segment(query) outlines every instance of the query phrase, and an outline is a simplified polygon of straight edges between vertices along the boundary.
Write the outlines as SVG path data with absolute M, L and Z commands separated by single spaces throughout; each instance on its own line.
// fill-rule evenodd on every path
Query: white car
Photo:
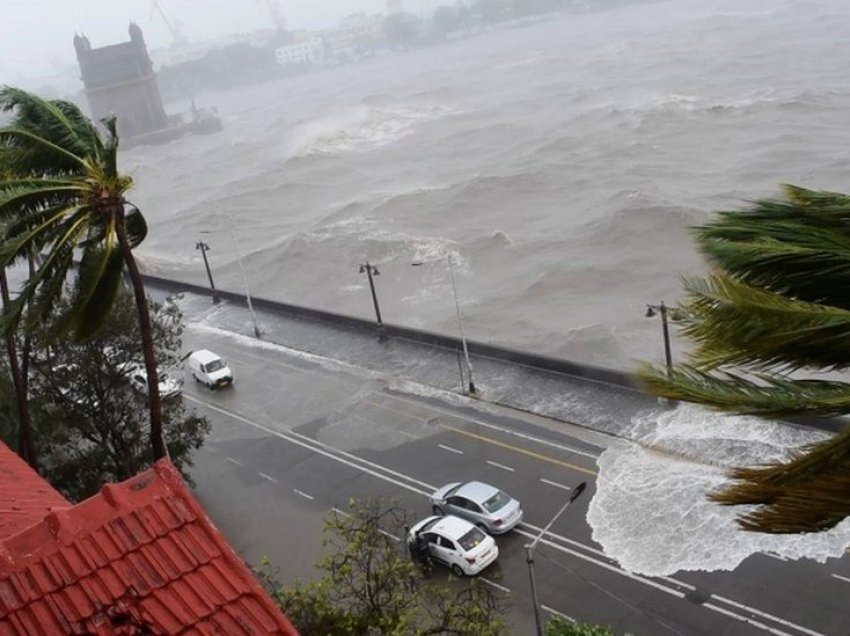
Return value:
M 234 382 L 233 373 L 225 361 L 219 356 L 211 351 L 204 349 L 194 351 L 187 357 L 187 364 L 191 374 L 197 382 L 204 384 L 212 390 L 221 387 L 232 385 Z
M 499 551 L 494 539 L 471 523 L 456 516 L 431 516 L 419 522 L 410 529 L 408 536 L 408 547 L 414 557 L 426 552 L 430 558 L 447 565 L 456 576 L 475 575 L 483 570 L 498 558 Z
M 489 534 L 499 534 L 507 532 L 517 526 L 524 517 L 520 502 L 495 487 L 478 481 L 469 482 L 453 482 L 438 489 L 429 498 L 433 513 L 437 515 L 452 514 L 467 519 Z
M 181 393 L 182 389 L 182 381 L 176 379 L 169 376 L 167 372 L 160 371 L 158 375 L 158 386 L 161 399 L 169 399 L 175 397 Z M 147 375 L 145 368 L 143 367 L 134 366 L 129 374 L 129 379 L 132 386 L 141 393 L 146 394 L 148 390 Z

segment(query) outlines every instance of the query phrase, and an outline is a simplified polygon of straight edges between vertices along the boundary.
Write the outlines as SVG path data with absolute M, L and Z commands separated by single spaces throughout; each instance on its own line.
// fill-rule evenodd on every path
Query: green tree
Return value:
M 5 333 L 4 340 L 8 368 L 14 392 L 12 401 L 17 409 L 16 428 L 17 432 L 16 441 L 12 446 L 34 469 L 38 470 L 38 464 L 33 437 L 28 395 L 28 372 L 29 338 L 25 337 L 20 347 L 14 330 L 10 329 Z M 0 268 L 0 305 L 5 313 L 11 302 L 11 298 L 6 268 Z M 0 182 L 11 177 L 11 169 L 4 161 L 3 147 L 0 147 Z M 33 262 L 32 255 L 28 254 L 27 259 L 31 266 Z
M 123 481 L 149 467 L 151 460 L 146 432 L 147 396 L 131 386 L 129 375 L 142 366 L 142 354 L 136 331 L 134 302 L 129 291 L 122 290 L 107 321 L 97 335 L 82 342 L 76 342 L 56 336 L 48 322 L 34 333 L 35 359 L 32 368 L 32 397 L 34 429 L 42 456 L 42 469 L 46 478 L 70 499 L 78 501 L 96 493 L 105 482 Z M 163 402 L 165 438 L 170 460 L 186 477 L 192 451 L 200 447 L 210 427 L 206 419 L 188 411 L 179 396 Z M 157 356 L 163 368 L 176 367 L 181 346 L 182 315 L 173 303 L 158 304 L 151 302 L 152 324 Z
M 850 245 L 850 196 L 786 186 L 783 199 L 757 201 L 744 210 L 722 212 L 705 225 L 694 229 L 698 247 L 712 267 L 709 277 L 685 279 L 687 298 L 682 307 L 682 333 L 696 344 L 687 364 L 677 365 L 669 375 L 662 367 L 645 365 L 639 376 L 649 389 L 660 396 L 703 404 L 726 411 L 767 416 L 832 416 L 850 414 L 850 384 L 840 380 L 813 378 L 811 372 L 847 370 L 850 362 Z M 710 495 L 713 500 L 726 505 L 758 505 L 739 517 L 739 525 L 748 530 L 771 533 L 801 533 L 828 530 L 850 514 L 850 429 L 805 449 L 789 461 L 754 468 L 744 467 L 733 470 L 734 484 Z
M 614 632 L 608 627 L 586 624 L 574 623 L 561 617 L 555 616 L 546 624 L 545 633 L 546 636 L 614 636 Z
M 100 329 L 109 314 L 126 270 L 132 283 L 147 379 L 151 446 L 155 460 L 165 455 L 161 404 L 151 323 L 143 283 L 132 250 L 147 236 L 147 225 L 141 213 L 123 198 L 133 179 L 118 172 L 117 159 L 118 140 L 114 118 L 105 119 L 106 138 L 75 105 L 64 101 L 47 101 L 20 89 L 6 87 L 0 90 L 0 110 L 14 112 L 12 122 L 0 129 L 0 157 L 7 175 L 0 183 L 0 219 L 2 226 L 0 249 L 0 269 L 26 254 L 42 254 L 41 260 L 15 300 L 7 306 L 1 328 L 5 334 L 15 329 L 26 307 L 25 331 L 30 331 L 53 312 L 72 270 L 75 249 L 81 253 L 76 283 L 61 327 L 81 340 L 92 336 Z
M 403 536 L 407 522 L 405 513 L 392 501 L 377 499 L 350 503 L 348 514 L 331 513 L 326 519 L 324 545 L 331 550 L 317 565 L 326 574 L 319 580 L 305 585 L 298 582 L 292 587 L 281 587 L 275 580 L 275 574 L 268 560 L 264 560 L 258 571 L 266 587 L 303 636 L 381 634 L 399 636 L 405 635 L 452 634 L 459 636 L 498 636 L 506 633 L 499 598 L 474 579 L 459 589 L 430 581 L 430 571 L 424 571 L 410 560 L 405 546 L 393 538 Z

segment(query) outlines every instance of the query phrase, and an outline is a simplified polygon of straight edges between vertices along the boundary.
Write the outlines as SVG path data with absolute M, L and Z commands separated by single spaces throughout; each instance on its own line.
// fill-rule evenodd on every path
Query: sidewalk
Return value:
M 633 416 L 642 411 L 660 408 L 658 400 L 629 387 L 532 367 L 490 357 L 472 354 L 473 375 L 479 399 L 621 437 Z M 256 317 L 263 341 L 285 346 L 295 350 L 339 361 L 374 372 L 442 390 L 463 394 L 459 370 L 466 371 L 460 351 L 391 336 L 386 342 L 379 342 L 376 330 L 367 330 L 305 319 L 284 313 L 258 309 Z M 183 292 L 179 303 L 186 321 L 254 337 L 254 329 L 250 313 L 246 307 L 224 301 L 214 306 L 209 297 Z M 148 290 L 154 297 L 163 298 L 167 290 L 148 284 Z

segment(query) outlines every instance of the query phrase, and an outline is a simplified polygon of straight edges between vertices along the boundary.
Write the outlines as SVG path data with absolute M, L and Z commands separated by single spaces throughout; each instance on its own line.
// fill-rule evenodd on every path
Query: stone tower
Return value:
M 143 35 L 139 26 L 131 22 L 129 29 L 130 41 L 93 49 L 86 35 L 75 35 L 74 44 L 86 95 L 93 118 L 98 121 L 111 113 L 116 113 L 119 133 L 124 136 L 133 137 L 164 129 L 169 125 L 162 102 L 152 63 L 148 55 Z

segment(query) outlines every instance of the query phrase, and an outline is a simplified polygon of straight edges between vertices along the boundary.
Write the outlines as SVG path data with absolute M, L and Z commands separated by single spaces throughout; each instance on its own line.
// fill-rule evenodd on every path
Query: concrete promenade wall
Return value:
M 517 350 L 467 339 L 467 344 L 470 354 L 492 358 L 544 370 L 553 371 L 585 379 L 599 381 L 630 388 L 636 388 L 633 378 L 625 372 Z M 318 321 L 337 325 L 346 329 L 377 333 L 377 324 L 372 321 L 336 313 L 252 296 L 252 304 L 256 309 L 290 315 L 309 321 Z M 391 337 L 402 338 L 418 343 L 458 351 L 463 344 L 458 338 L 407 327 L 384 323 L 385 333 Z M 177 293 L 188 292 L 208 297 L 212 294 L 208 287 L 145 274 L 143 277 L 146 283 Z M 220 297 L 232 303 L 247 306 L 247 301 L 244 294 L 223 290 L 217 290 Z

